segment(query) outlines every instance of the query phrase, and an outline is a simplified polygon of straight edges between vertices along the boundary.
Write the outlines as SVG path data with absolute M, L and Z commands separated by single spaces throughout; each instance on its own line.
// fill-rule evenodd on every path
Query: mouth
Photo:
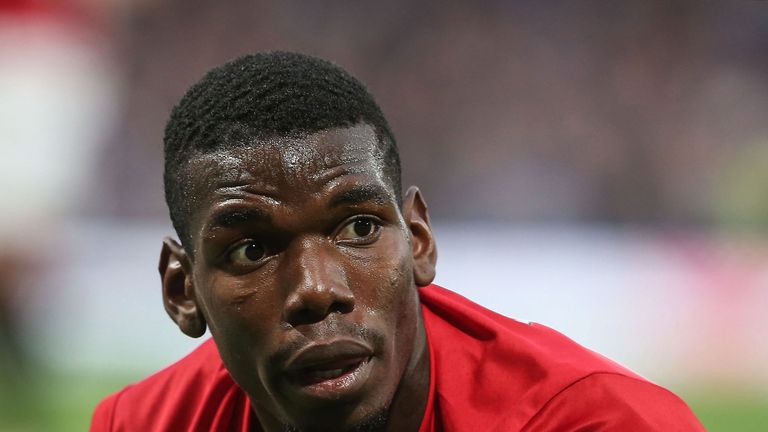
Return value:
M 368 356 L 369 357 L 334 360 L 311 367 L 304 368 L 295 373 L 298 383 L 305 386 L 319 384 L 327 382 L 332 385 L 337 381 L 342 380 L 346 377 L 353 374 L 372 358 Z
M 300 351 L 288 362 L 287 373 L 288 380 L 295 392 L 312 399 L 328 399 L 337 400 L 346 396 L 352 397 L 362 388 L 370 373 L 372 365 L 373 353 L 370 348 L 356 341 L 341 340 L 323 344 L 314 344 Z

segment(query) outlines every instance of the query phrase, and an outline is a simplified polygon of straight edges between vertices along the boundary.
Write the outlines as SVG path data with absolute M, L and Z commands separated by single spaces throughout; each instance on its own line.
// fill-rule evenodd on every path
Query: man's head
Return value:
M 376 103 L 359 82 L 331 63 L 298 54 L 272 53 L 243 57 L 214 70 L 192 87 L 173 111 L 166 130 L 166 195 L 172 219 L 183 246 L 166 238 L 160 260 L 165 308 L 186 335 L 199 336 L 209 327 L 230 375 L 250 396 L 262 424 L 268 430 L 284 428 L 341 430 L 381 424 L 387 413 L 398 411 L 404 419 L 425 402 L 428 365 L 425 334 L 420 316 L 416 286 L 429 284 L 433 280 L 436 255 L 425 204 L 417 188 L 411 188 L 401 199 L 399 162 L 393 137 Z

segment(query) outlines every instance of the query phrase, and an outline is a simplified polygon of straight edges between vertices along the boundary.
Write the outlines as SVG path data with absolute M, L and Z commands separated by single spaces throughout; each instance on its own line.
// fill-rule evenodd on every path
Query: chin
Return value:
M 389 407 L 384 407 L 356 421 L 345 424 L 339 424 L 337 417 L 335 423 L 332 419 L 326 422 L 319 423 L 313 420 L 311 424 L 303 427 L 290 425 L 283 425 L 283 432 L 323 432 L 327 431 L 350 432 L 381 432 L 385 431 L 389 417 Z

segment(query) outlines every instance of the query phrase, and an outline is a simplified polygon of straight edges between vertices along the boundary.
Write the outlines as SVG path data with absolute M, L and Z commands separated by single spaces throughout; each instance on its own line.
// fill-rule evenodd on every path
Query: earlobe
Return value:
M 191 337 L 196 338 L 202 336 L 206 330 L 206 321 L 197 303 L 191 271 L 191 264 L 184 248 L 173 239 L 166 237 L 163 241 L 158 269 L 161 277 L 162 285 L 163 302 L 166 311 L 173 321 L 178 325 L 182 332 Z
M 413 270 L 414 280 L 418 286 L 425 286 L 431 284 L 435 277 L 435 271 L 437 256 L 437 250 L 430 223 L 427 206 L 418 188 L 414 186 L 409 188 L 404 197 L 403 206 L 403 213 L 406 224 L 410 230 L 412 238 Z

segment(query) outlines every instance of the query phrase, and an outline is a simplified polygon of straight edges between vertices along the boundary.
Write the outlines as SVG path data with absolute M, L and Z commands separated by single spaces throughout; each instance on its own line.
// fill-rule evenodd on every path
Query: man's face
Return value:
M 193 251 L 188 251 L 186 289 L 189 300 L 204 318 L 232 377 L 250 396 L 263 424 L 285 424 L 301 428 L 342 430 L 359 424 L 388 408 L 414 357 L 426 351 L 416 288 L 414 276 L 414 250 L 423 250 L 423 233 L 415 234 L 398 206 L 395 192 L 383 173 L 381 152 L 373 129 L 365 124 L 350 128 L 325 130 L 302 138 L 278 138 L 193 158 L 188 168 L 195 177 L 198 204 L 190 219 Z

